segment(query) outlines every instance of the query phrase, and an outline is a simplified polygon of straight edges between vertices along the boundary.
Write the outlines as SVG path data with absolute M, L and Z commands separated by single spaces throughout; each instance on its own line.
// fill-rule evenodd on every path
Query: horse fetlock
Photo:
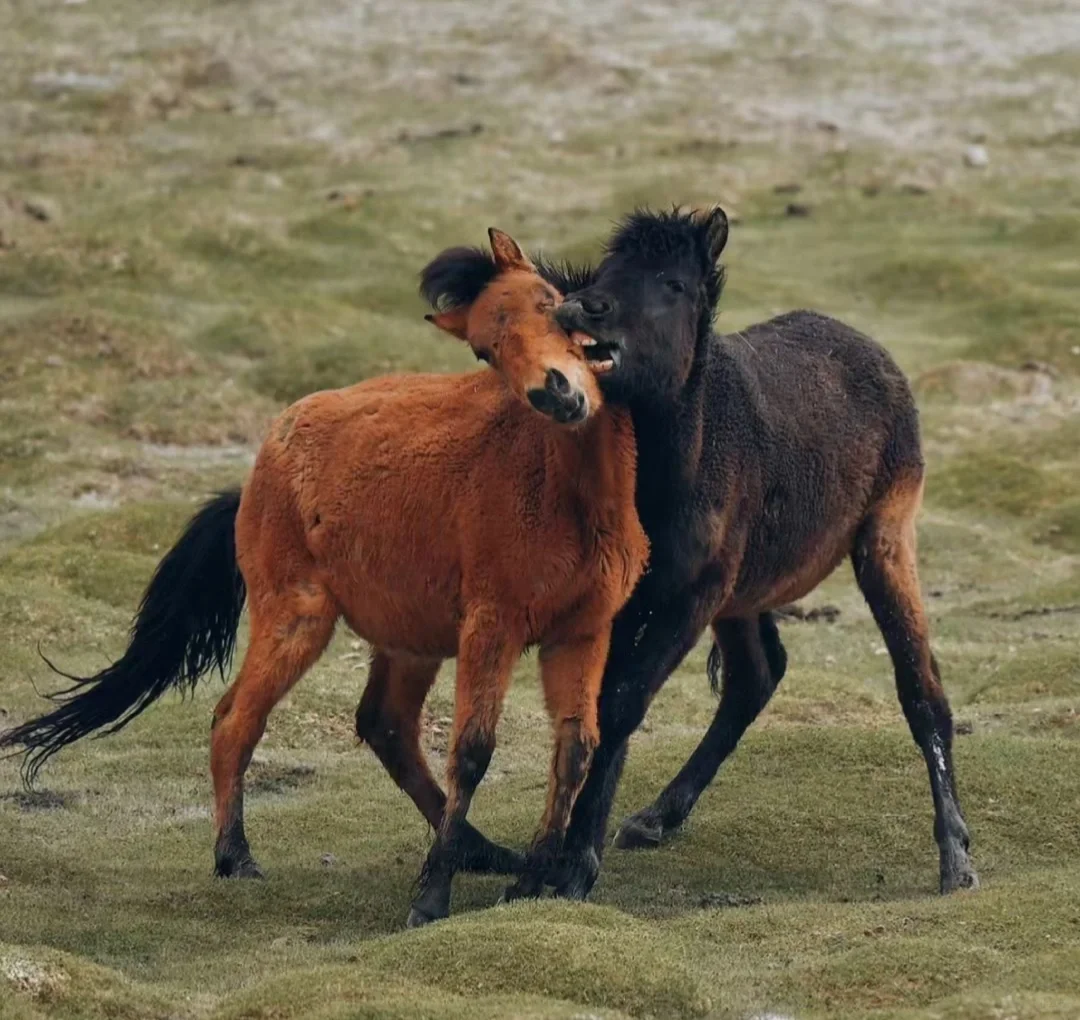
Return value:
M 490 873 L 508 875 L 520 874 L 524 869 L 526 861 L 525 855 L 492 842 L 467 822 L 463 822 L 458 828 L 456 836 L 456 850 L 460 869 L 474 873 Z
M 431 879 L 413 901 L 406 922 L 407 927 L 412 928 L 420 927 L 434 921 L 444 919 L 450 915 L 451 884 L 449 879 Z
M 613 840 L 613 846 L 619 849 L 635 849 L 654 848 L 660 844 L 665 833 L 665 828 L 660 814 L 654 806 L 649 807 L 629 816 L 622 822 Z
M 980 883 L 966 848 L 958 841 L 948 841 L 940 850 L 940 890 L 943 895 L 962 890 L 978 890 Z

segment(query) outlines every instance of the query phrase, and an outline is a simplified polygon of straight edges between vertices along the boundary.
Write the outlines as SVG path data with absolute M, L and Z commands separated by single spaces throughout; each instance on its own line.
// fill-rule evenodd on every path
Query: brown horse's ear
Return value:
M 468 307 L 457 307 L 438 313 L 425 315 L 425 320 L 432 323 L 441 329 L 454 335 L 460 339 L 467 340 Z
M 709 255 L 712 262 L 716 262 L 723 250 L 728 240 L 728 219 L 723 209 L 717 205 L 708 215 L 705 221 L 706 233 Z
M 515 269 L 535 271 L 532 263 L 512 237 L 492 226 L 488 232 L 494 258 L 497 268 L 501 271 Z

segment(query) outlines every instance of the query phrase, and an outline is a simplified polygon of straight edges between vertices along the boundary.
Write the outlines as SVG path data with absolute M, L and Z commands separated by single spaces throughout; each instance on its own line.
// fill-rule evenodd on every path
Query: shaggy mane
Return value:
M 714 309 L 720 298 L 725 280 L 725 272 L 723 266 L 713 261 L 709 254 L 708 219 L 710 210 L 696 210 L 684 211 L 675 206 L 671 211 L 656 211 L 645 208 L 638 208 L 621 220 L 605 247 L 606 255 L 630 259 L 639 258 L 645 261 L 662 261 L 668 263 L 683 258 L 698 261 L 705 273 L 705 283 L 709 309 Z

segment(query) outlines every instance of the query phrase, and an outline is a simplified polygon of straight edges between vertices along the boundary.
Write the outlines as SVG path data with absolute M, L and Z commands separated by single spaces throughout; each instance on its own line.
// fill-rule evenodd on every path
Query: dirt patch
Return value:
M 245 788 L 248 793 L 253 795 L 282 794 L 306 785 L 313 781 L 316 775 L 315 767 L 307 765 L 284 766 L 265 762 L 253 761 L 247 773 Z
M 46 997 L 54 993 L 67 983 L 69 977 L 62 971 L 49 969 L 27 958 L 16 956 L 0 956 L 0 976 L 17 991 L 38 998 Z
M 699 899 L 698 906 L 704 909 L 733 908 L 745 907 L 757 905 L 763 903 L 763 898 L 758 895 L 747 895 L 718 891 L 711 891 L 703 894 Z
M 6 801 L 15 804 L 20 810 L 25 812 L 57 810 L 67 808 L 70 802 L 67 796 L 48 790 L 30 790 L 28 791 L 21 791 L 0 795 L 0 801 Z

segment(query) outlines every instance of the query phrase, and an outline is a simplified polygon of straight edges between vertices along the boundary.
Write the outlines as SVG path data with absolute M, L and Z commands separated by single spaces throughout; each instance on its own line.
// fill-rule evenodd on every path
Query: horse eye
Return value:
M 477 360 L 490 365 L 491 359 L 487 351 L 476 350 L 474 353 Z
M 675 279 L 668 279 L 664 281 L 666 286 L 672 293 L 679 294 L 684 293 L 686 289 L 685 285 L 681 280 Z

